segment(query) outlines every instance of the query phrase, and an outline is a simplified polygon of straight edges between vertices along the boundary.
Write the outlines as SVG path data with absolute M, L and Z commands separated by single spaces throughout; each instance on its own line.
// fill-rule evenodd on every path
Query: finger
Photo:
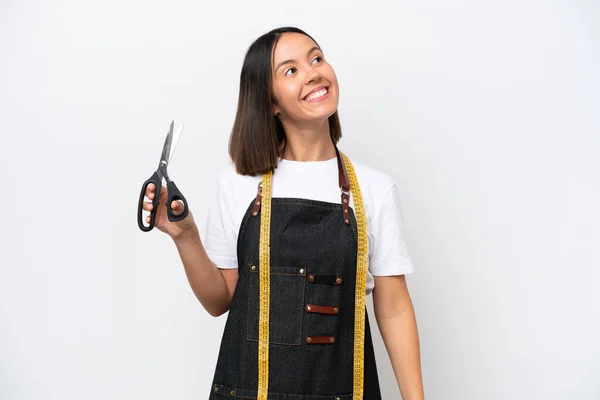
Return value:
M 180 200 L 176 200 L 171 203 L 171 204 L 174 214 L 179 215 L 181 215 L 184 211 L 185 207 L 182 201 Z
M 153 206 L 152 202 L 144 202 L 143 206 L 143 210 L 150 211 L 152 211 L 153 207 Z
M 145 196 L 150 199 L 153 198 L 154 194 L 154 186 L 153 184 L 149 184 L 146 188 L 145 192 Z

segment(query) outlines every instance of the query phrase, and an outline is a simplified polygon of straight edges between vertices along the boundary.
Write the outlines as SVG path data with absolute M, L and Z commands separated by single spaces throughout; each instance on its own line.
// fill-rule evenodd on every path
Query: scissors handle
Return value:
M 156 213 L 157 207 L 159 200 L 162 187 L 162 177 L 155 171 L 153 175 L 147 180 L 143 183 L 142 188 L 140 194 L 138 205 L 138 215 L 137 219 L 139 228 L 145 232 L 149 232 L 154 228 L 155 224 Z M 144 226 L 143 215 L 143 209 L 145 194 L 147 187 L 152 183 L 155 187 L 155 195 L 152 201 L 153 208 L 150 213 L 150 222 L 148 226 Z
M 174 222 L 180 221 L 184 219 L 188 214 L 188 205 L 187 201 L 183 195 L 179 190 L 173 181 L 168 180 L 167 184 L 167 188 L 168 196 L 167 207 L 168 213 L 167 213 L 169 221 Z M 171 205 L 172 201 L 178 201 L 178 200 L 182 202 L 184 207 L 183 211 L 179 214 L 174 214 Z

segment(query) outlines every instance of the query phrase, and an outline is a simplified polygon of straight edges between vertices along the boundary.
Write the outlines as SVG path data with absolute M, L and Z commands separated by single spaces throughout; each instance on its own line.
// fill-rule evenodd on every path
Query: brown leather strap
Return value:
M 339 180 L 339 184 L 341 192 L 341 197 L 343 217 L 344 222 L 346 225 L 350 225 L 349 207 L 350 192 L 350 185 L 347 171 L 340 152 L 336 145 L 335 147 L 338 164 Z M 257 216 L 259 212 L 262 199 L 262 180 L 258 186 L 256 199 L 253 206 L 251 216 Z
M 262 200 L 262 181 L 260 181 L 258 186 L 256 199 L 255 200 L 252 210 L 252 216 L 257 216 L 259 211 Z
M 335 336 L 307 336 L 304 341 L 308 344 L 331 344 L 335 343 L 336 339 Z
M 341 196 L 343 216 L 344 223 L 347 225 L 350 225 L 349 207 L 349 201 L 350 197 L 349 193 L 350 189 L 350 184 L 345 165 L 341 156 L 341 154 L 336 145 L 335 148 L 338 161 L 339 179 L 339 184 L 341 191 Z
M 341 276 L 333 275 L 320 275 L 310 274 L 308 277 L 308 283 L 321 284 L 338 285 L 342 284 L 343 280 Z
M 305 308 L 307 312 L 324 314 L 328 314 L 335 315 L 339 314 L 339 308 L 336 306 L 317 305 L 311 304 L 306 304 Z

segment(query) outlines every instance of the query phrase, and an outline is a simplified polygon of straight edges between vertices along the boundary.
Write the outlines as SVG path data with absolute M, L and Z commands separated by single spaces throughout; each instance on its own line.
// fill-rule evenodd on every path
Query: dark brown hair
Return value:
M 229 154 L 239 174 L 253 176 L 274 170 L 277 166 L 278 157 L 283 154 L 281 149 L 285 149 L 286 141 L 285 131 L 279 119 L 273 115 L 272 60 L 273 51 L 282 33 L 299 33 L 307 36 L 318 45 L 312 37 L 302 30 L 292 27 L 281 27 L 273 30 L 261 36 L 251 44 L 246 54 L 241 71 L 239 95 L 237 111 L 229 142 Z M 342 134 L 337 110 L 329 119 L 330 136 L 334 144 L 338 142 Z

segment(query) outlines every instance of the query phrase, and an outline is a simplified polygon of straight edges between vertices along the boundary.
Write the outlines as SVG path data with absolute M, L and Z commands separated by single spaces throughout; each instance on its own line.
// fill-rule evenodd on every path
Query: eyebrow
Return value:
M 279 63 L 279 65 L 275 68 L 275 72 L 276 71 L 282 66 L 286 64 L 294 62 L 296 60 L 289 59 Z M 307 53 L 307 57 L 313 52 L 316 50 L 322 50 L 317 46 L 313 46 Z

